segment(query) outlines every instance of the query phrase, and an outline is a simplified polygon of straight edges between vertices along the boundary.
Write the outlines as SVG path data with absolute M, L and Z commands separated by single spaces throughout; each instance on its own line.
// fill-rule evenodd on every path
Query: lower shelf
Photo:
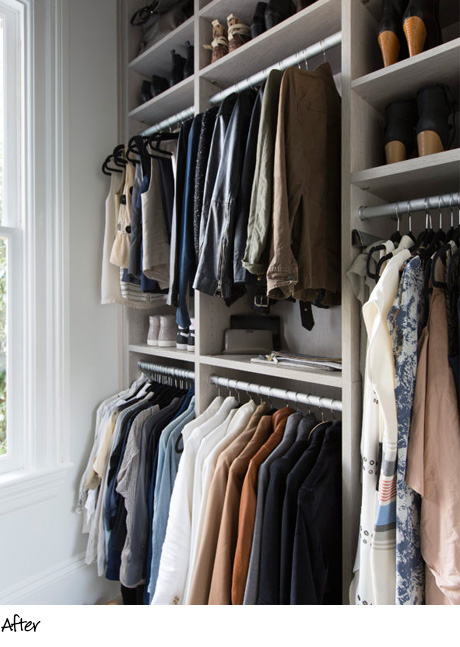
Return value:
M 342 374 L 338 370 L 334 372 L 299 368 L 251 362 L 251 356 L 239 355 L 220 355 L 216 356 L 200 356 L 199 360 L 201 364 L 241 371 L 285 379 L 301 381 L 306 383 L 330 386 L 340 388 L 342 387 Z
M 144 344 L 131 344 L 129 347 L 129 351 L 159 357 L 172 359 L 194 363 L 195 361 L 195 353 L 178 349 L 174 347 L 157 347 Z

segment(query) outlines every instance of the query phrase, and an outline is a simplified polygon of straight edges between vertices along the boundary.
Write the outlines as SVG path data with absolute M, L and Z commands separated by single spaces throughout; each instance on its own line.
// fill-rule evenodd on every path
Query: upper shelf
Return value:
M 426 196 L 428 185 L 430 195 L 449 193 L 460 190 L 460 148 L 440 153 L 408 160 L 401 162 L 385 165 L 353 173 L 350 181 L 356 186 L 388 201 L 401 201 L 407 199 L 414 199 Z
M 390 101 L 408 96 L 414 96 L 418 89 L 432 83 L 445 83 L 451 86 L 454 94 L 458 93 L 460 78 L 460 37 L 422 53 L 415 57 L 404 60 L 395 64 L 359 78 L 352 82 L 351 88 L 371 105 L 381 112 Z
M 271 29 L 215 62 L 207 66 L 200 71 L 200 77 L 218 85 L 223 88 L 246 78 L 251 75 L 272 65 L 341 30 L 341 4 L 335 0 L 318 0 L 314 4 L 289 18 Z M 221 0 L 209 4 L 200 12 L 200 16 L 210 20 L 216 17 L 214 9 L 225 4 L 225 0 Z M 335 73 L 338 59 L 340 62 L 340 46 L 331 51 L 327 52 L 327 57 Z M 233 2 L 228 4 L 236 14 L 243 19 L 238 13 Z
M 129 347 L 129 351 L 131 352 L 165 358 L 183 361 L 193 363 L 195 362 L 195 353 L 187 351 L 179 350 L 174 347 L 157 347 L 144 344 L 131 344 Z
M 312 384 L 331 386 L 341 388 L 342 384 L 342 374 L 340 371 L 308 370 L 301 368 L 251 362 L 251 357 L 246 355 L 234 355 L 207 356 L 201 355 L 199 360 L 201 364 L 241 371 L 285 379 L 296 380 Z
M 145 123 L 149 125 L 153 125 L 175 114 L 192 106 L 194 99 L 194 76 L 192 75 L 140 106 L 129 112 L 129 117 Z
M 129 64 L 129 68 L 149 77 L 153 74 L 161 76 L 170 77 L 172 65 L 171 50 L 174 49 L 184 56 L 186 51 L 185 42 L 189 41 L 193 43 L 194 37 L 194 17 L 192 16 L 172 32 L 138 56 Z

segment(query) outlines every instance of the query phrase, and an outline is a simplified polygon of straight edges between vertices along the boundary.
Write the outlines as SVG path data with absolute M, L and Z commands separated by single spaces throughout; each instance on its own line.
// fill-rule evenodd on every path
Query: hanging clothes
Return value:
M 419 358 L 414 396 L 413 415 L 410 430 L 407 463 L 407 484 L 421 496 L 421 552 L 426 565 L 426 604 L 460 604 L 460 543 L 459 539 L 460 507 L 459 489 L 460 485 L 460 419 L 458 411 L 455 383 L 448 359 L 448 330 L 445 291 L 434 286 L 431 294 L 428 321 L 419 339 Z M 445 282 L 446 268 L 439 261 L 436 265 L 436 280 Z

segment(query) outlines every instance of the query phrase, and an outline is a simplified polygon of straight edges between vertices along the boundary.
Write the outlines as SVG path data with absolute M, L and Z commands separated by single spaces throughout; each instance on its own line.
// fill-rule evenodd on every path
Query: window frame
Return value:
M 70 256 L 69 215 L 69 161 L 68 138 L 70 130 L 69 97 L 69 58 L 68 54 L 69 4 L 58 0 L 1 0 L 4 5 L 22 7 L 24 24 L 23 57 L 24 62 L 23 91 L 24 108 L 22 149 L 24 156 L 22 260 L 24 293 L 22 301 L 23 341 L 22 349 L 23 357 L 19 391 L 22 401 L 22 446 L 17 446 L 20 459 L 14 469 L 0 475 L 0 515 L 51 498 L 58 494 L 73 465 L 70 461 L 70 282 L 68 260 Z
M 24 205 L 25 174 L 24 151 L 24 92 L 25 64 L 23 52 L 24 38 L 24 5 L 16 0 L 0 0 L 0 18 L 3 22 L 3 44 L 4 120 L 3 219 L 0 225 L 0 236 L 7 241 L 7 358 L 6 365 L 7 395 L 7 454 L 0 456 L 0 475 L 24 468 L 24 402 L 21 377 L 24 373 L 24 326 L 19 324 L 23 322 L 24 281 L 24 230 L 25 220 Z

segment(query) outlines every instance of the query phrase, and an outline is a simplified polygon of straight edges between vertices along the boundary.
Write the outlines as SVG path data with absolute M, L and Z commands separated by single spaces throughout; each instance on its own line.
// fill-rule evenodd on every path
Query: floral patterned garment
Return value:
M 420 257 L 415 257 L 409 261 L 404 270 L 397 295 L 388 315 L 388 324 L 393 343 L 393 349 L 395 365 L 395 388 L 398 422 L 397 496 L 396 503 L 396 605 L 416 605 L 424 603 L 424 575 L 425 569 L 420 547 L 420 520 L 421 496 L 405 483 L 408 441 L 417 365 L 417 346 L 422 316 L 422 304 L 423 274 Z

